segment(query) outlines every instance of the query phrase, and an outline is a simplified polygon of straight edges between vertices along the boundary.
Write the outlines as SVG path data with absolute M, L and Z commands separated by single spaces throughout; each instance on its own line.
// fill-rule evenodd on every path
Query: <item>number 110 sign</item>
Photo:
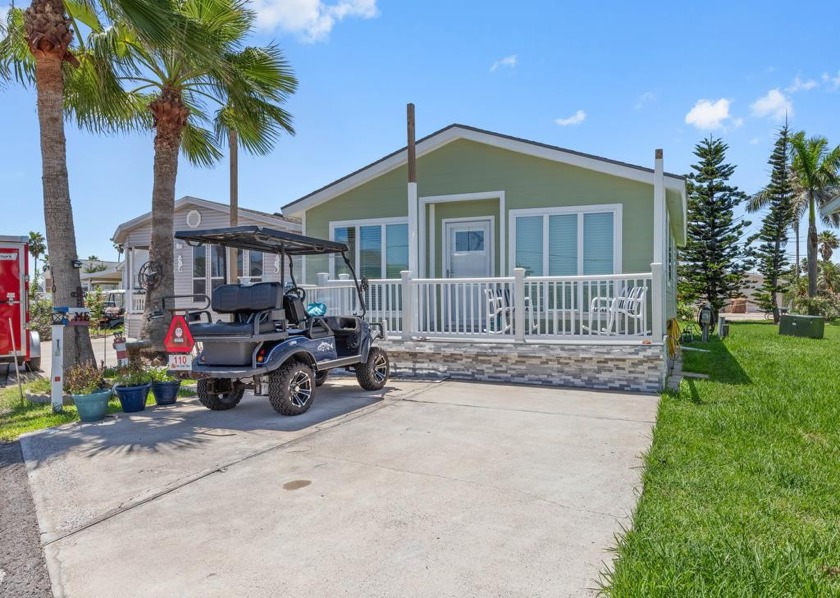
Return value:
M 193 357 L 190 353 L 179 353 L 177 354 L 169 354 L 168 359 L 169 359 L 168 368 L 169 370 L 180 371 L 190 371 Z

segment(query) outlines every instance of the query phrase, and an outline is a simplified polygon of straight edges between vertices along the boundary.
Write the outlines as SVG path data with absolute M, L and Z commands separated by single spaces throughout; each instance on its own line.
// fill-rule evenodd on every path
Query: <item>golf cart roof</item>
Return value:
M 257 226 L 241 226 L 215 229 L 180 231 L 176 232 L 174 236 L 192 246 L 207 244 L 279 254 L 284 253 L 288 255 L 311 255 L 341 253 L 348 251 L 347 244 L 304 236 L 288 232 Z

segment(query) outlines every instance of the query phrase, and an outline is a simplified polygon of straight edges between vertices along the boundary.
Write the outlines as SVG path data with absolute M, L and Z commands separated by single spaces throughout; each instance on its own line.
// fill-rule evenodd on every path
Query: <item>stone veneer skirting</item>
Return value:
M 593 389 L 648 392 L 658 392 L 662 389 L 664 373 L 663 348 L 662 344 L 607 344 L 485 343 L 442 341 L 407 341 L 389 340 L 376 343 L 388 352 L 392 373 L 395 377 L 467 379 L 471 380 L 576 387 Z

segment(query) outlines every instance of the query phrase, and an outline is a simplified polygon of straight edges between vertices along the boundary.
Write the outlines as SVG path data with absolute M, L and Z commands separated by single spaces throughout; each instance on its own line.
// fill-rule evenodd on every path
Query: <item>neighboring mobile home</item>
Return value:
M 461 125 L 451 125 L 419 141 L 416 147 L 418 180 L 415 193 L 407 182 L 407 152 L 406 147 L 283 207 L 283 215 L 302 220 L 304 235 L 347 242 L 354 270 L 371 281 L 367 301 L 371 318 L 387 320 L 391 333 L 389 345 L 395 371 L 606 388 L 653 390 L 664 384 L 666 322 L 676 315 L 676 247 L 684 243 L 686 231 L 685 177 L 664 173 L 660 150 L 651 169 Z M 335 304 L 347 269 L 341 261 L 317 257 L 305 262 L 305 277 L 318 297 Z
M 205 294 L 209 295 L 215 287 L 228 282 L 227 252 L 215 246 L 190 247 L 179 241 L 175 241 L 175 294 L 190 297 L 177 302 L 178 307 L 198 307 L 204 304 L 198 297 Z M 122 246 L 125 253 L 122 284 L 127 296 L 126 335 L 133 338 L 139 337 L 142 326 L 142 316 L 145 306 L 145 291 L 138 285 L 138 275 L 142 267 L 148 260 L 148 253 L 151 236 L 151 213 L 149 212 L 118 226 L 112 238 L 113 242 Z M 230 209 L 228 205 L 193 197 L 188 196 L 175 200 L 174 231 L 180 230 L 218 228 L 230 226 Z M 238 275 L 253 282 L 279 280 L 280 265 L 275 256 L 265 256 L 257 252 L 240 251 L 236 254 Z M 300 233 L 300 222 L 282 216 L 239 207 L 238 224 L 242 226 L 255 225 Z

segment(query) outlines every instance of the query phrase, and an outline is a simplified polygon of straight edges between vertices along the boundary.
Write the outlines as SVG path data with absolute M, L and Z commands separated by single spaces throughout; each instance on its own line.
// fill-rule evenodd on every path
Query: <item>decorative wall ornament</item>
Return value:
M 281 263 L 280 260 L 280 256 L 276 254 L 274 258 L 274 273 L 279 273 L 280 271 L 280 267 Z
M 180 254 L 177 257 L 177 271 L 182 273 L 183 269 L 183 258 Z
M 201 213 L 197 210 L 193 209 L 188 212 L 186 219 L 186 223 L 190 228 L 194 229 L 198 227 L 201 223 L 202 218 Z

